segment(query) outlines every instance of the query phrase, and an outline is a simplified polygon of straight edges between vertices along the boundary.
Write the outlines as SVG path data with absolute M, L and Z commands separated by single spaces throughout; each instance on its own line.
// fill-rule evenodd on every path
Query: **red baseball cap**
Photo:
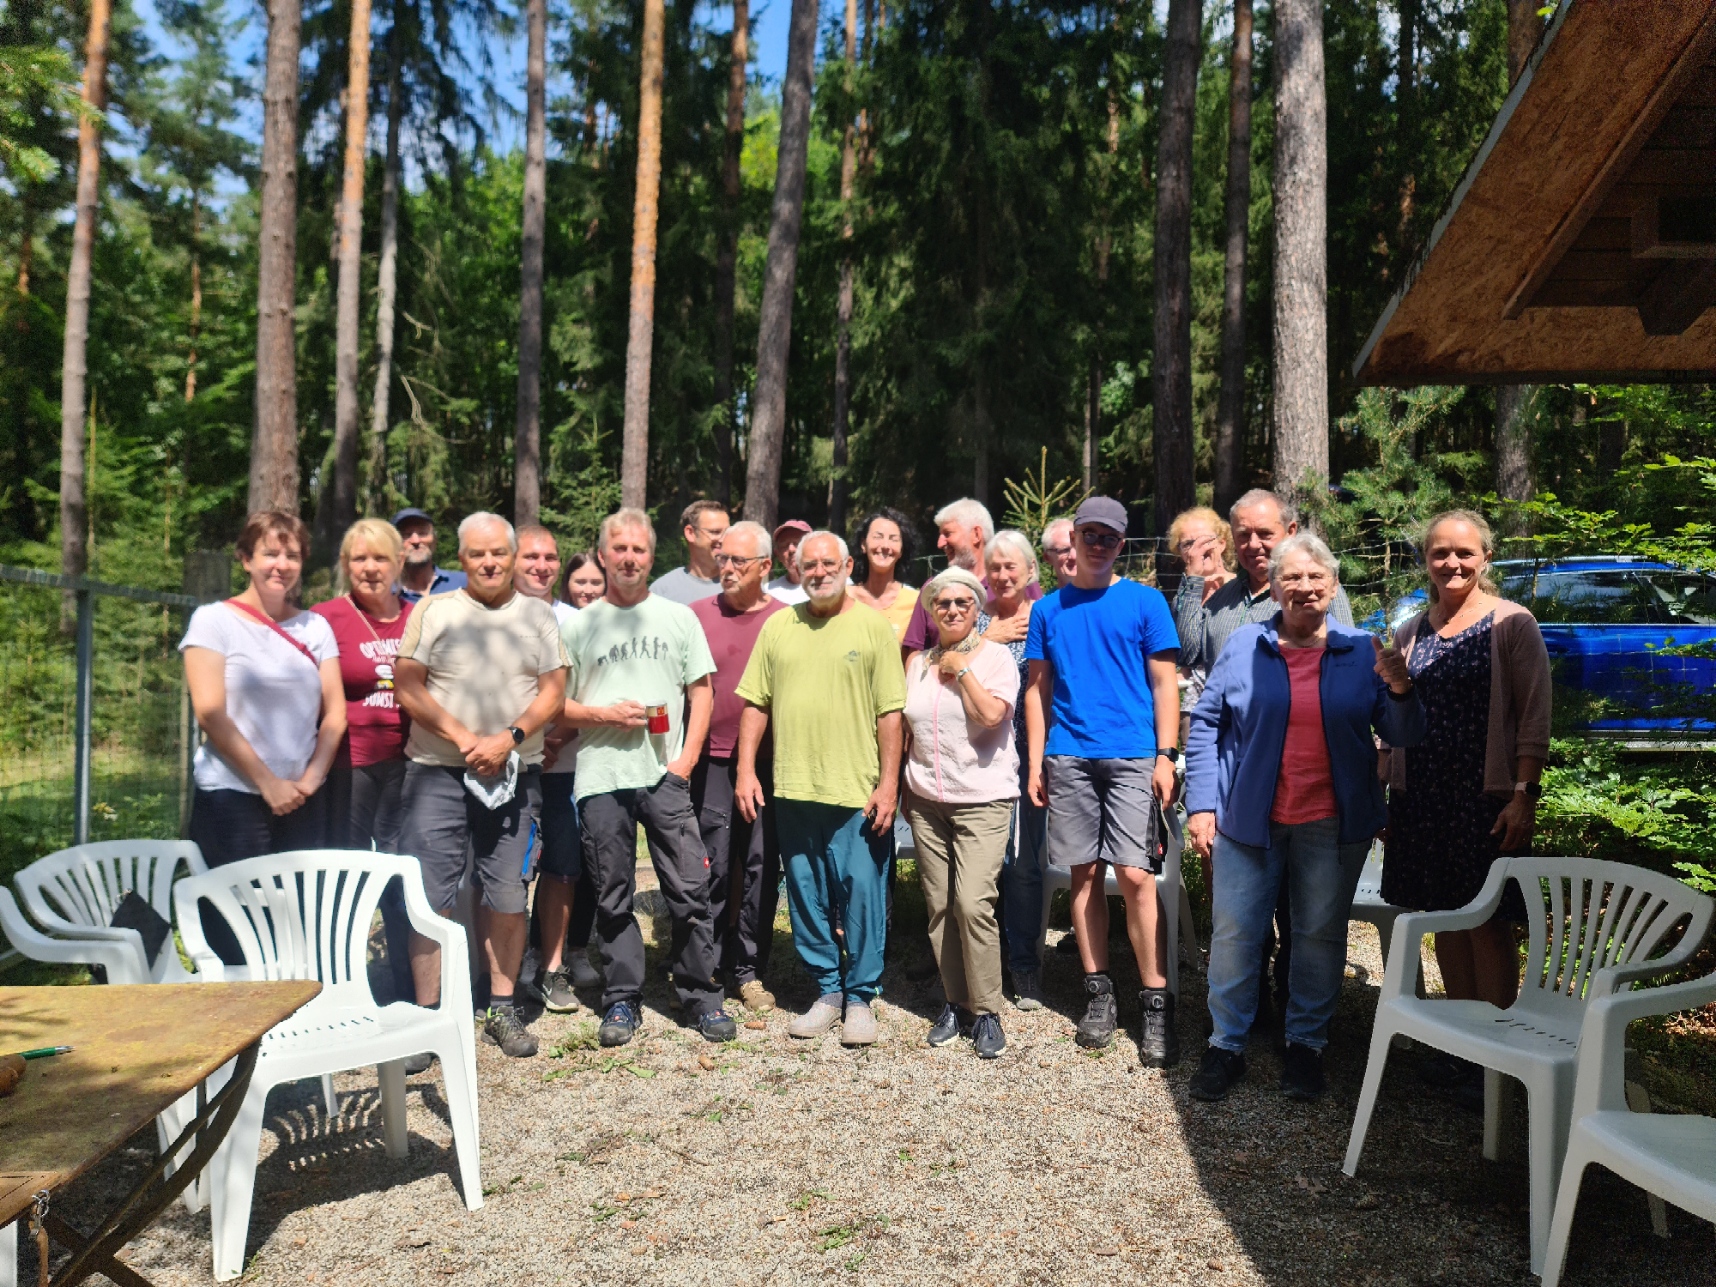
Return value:
M 810 534 L 813 530 L 809 524 L 802 520 L 792 519 L 780 523 L 773 531 L 772 538 L 778 541 L 784 532 L 798 532 L 801 536 Z

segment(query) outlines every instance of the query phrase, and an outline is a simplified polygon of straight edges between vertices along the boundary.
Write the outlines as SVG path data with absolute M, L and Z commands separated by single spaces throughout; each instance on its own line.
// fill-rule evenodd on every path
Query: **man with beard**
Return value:
M 404 563 L 396 593 L 409 606 L 427 595 L 454 591 L 466 585 L 466 573 L 462 570 L 436 568 L 435 563 L 435 524 L 426 512 L 417 508 L 404 508 L 393 516 L 393 525 L 401 534 Z

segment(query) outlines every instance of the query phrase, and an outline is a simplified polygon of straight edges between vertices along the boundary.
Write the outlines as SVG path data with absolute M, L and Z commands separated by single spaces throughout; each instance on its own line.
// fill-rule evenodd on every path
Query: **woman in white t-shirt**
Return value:
M 194 758 L 195 793 L 190 834 L 211 867 L 263 854 L 327 844 L 324 801 L 318 796 L 348 727 L 345 694 L 334 633 L 324 617 L 297 608 L 291 600 L 299 584 L 309 535 L 298 517 L 274 511 L 251 514 L 234 547 L 251 583 L 242 595 L 197 609 L 180 645 L 193 708 L 204 736 Z M 218 939 L 237 946 L 205 912 L 205 926 L 215 930 L 210 944 L 227 959 Z

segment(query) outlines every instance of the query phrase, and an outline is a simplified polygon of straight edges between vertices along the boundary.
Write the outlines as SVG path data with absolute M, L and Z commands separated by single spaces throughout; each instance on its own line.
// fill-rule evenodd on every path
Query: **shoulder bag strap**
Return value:
M 235 597 L 224 601 L 229 606 L 268 628 L 290 645 L 312 665 L 319 673 L 320 663 L 312 652 L 300 641 L 282 629 L 280 625 L 264 613 Z

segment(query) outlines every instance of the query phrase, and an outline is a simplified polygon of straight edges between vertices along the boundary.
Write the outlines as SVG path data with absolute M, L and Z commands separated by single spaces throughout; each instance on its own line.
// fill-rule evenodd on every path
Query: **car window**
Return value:
M 1652 588 L 1631 571 L 1596 570 L 1573 572 L 1550 571 L 1506 577 L 1501 588 L 1505 596 L 1526 606 L 1541 623 L 1646 624 L 1661 621 L 1665 615 Z
M 1657 602 L 1658 620 L 1679 624 L 1716 626 L 1716 578 L 1689 572 L 1667 571 L 1641 571 L 1638 576 Z

